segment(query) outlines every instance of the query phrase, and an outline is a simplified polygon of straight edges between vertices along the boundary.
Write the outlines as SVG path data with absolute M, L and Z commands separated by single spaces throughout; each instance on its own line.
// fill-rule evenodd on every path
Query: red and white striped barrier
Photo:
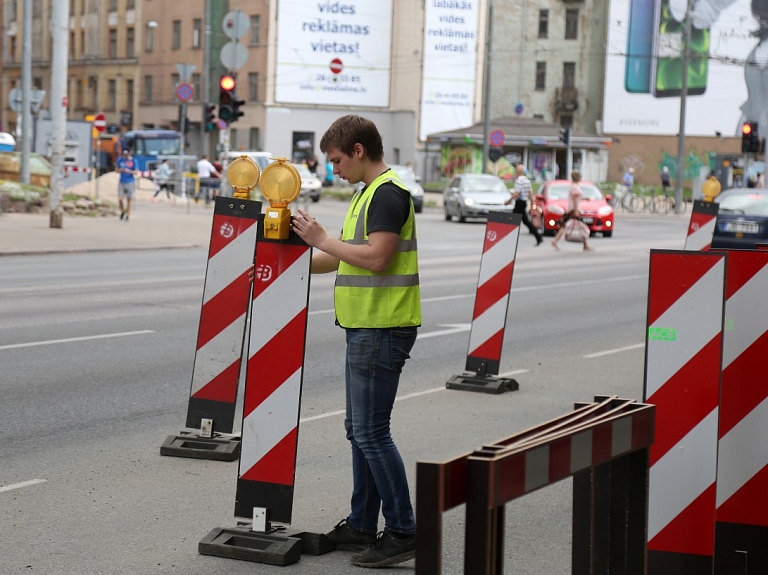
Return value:
M 719 204 L 712 202 L 708 202 L 701 200 L 694 200 L 693 207 L 688 227 L 686 240 L 684 249 L 687 251 L 705 251 L 709 249 L 711 245 L 719 209 Z
M 502 348 L 515 261 L 519 237 L 521 218 L 520 214 L 515 214 L 491 211 L 488 216 L 469 341 L 469 348 L 465 369 L 470 372 L 474 372 L 475 376 L 458 375 L 447 382 L 447 388 L 499 393 L 507 389 L 519 389 L 515 380 L 494 379 L 488 377 L 499 373 Z
M 93 168 L 91 167 L 85 167 L 71 166 L 65 165 L 63 168 L 65 172 L 82 173 L 86 173 L 91 172 Z
M 254 508 L 267 508 L 269 520 L 290 524 L 292 512 L 301 390 L 302 383 L 310 281 L 311 248 L 295 235 L 284 241 L 267 240 L 260 229 L 256 253 L 256 272 L 254 281 L 242 426 L 242 441 L 234 516 L 252 518 Z
M 768 380 L 765 375 L 765 361 L 768 356 L 768 309 L 763 302 L 768 289 L 768 251 L 733 250 L 728 253 L 719 437 L 718 453 L 715 570 L 715 574 L 747 573 L 747 561 L 750 573 L 768 573 L 768 556 L 765 552 L 768 529 L 768 422 Z
M 261 210 L 260 202 L 234 201 L 230 198 L 216 198 L 201 312 L 186 426 L 199 429 L 202 419 L 213 419 L 213 432 L 232 433 L 237 393 L 251 282 L 249 275 L 253 265 L 257 235 L 257 223 Z
M 155 171 L 138 171 L 140 172 L 136 172 L 135 176 L 137 177 L 150 178 L 154 178 L 155 173 L 153 172 Z
M 645 402 L 656 405 L 656 440 L 650 452 L 648 531 L 648 574 L 684 573 L 688 575 L 711 574 L 714 553 L 716 461 L 726 255 L 721 252 L 688 252 L 651 250 L 650 261 L 644 392 Z

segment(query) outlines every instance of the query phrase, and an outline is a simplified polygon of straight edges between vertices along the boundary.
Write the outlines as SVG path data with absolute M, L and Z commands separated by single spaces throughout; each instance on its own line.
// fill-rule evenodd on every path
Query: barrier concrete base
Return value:
M 280 566 L 290 565 L 299 561 L 301 554 L 320 555 L 334 550 L 335 546 L 332 540 L 323 534 L 286 530 L 272 530 L 266 533 L 252 531 L 249 524 L 230 528 L 215 528 L 199 543 L 198 553 Z
M 160 448 L 160 454 L 164 456 L 170 456 L 231 462 L 238 460 L 241 450 L 241 438 L 237 436 L 224 436 L 204 437 L 191 432 L 182 432 L 178 435 L 168 437 Z
M 492 376 L 481 376 L 474 374 L 466 373 L 452 376 L 446 383 L 446 388 L 450 389 L 480 392 L 494 394 L 500 394 L 509 391 L 518 391 L 519 385 L 515 379 Z

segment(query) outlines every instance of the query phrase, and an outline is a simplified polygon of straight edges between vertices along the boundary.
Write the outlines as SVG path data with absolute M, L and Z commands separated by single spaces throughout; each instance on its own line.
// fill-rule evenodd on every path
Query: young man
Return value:
M 338 272 L 334 292 L 336 323 L 346 331 L 346 435 L 352 450 L 353 489 L 350 514 L 327 534 L 340 550 L 363 550 L 352 557 L 352 564 L 364 567 L 381 567 L 407 561 L 415 556 L 415 521 L 404 464 L 390 433 L 390 422 L 401 371 L 415 342 L 421 314 L 415 221 L 415 214 L 410 193 L 384 161 L 381 137 L 373 121 L 350 114 L 336 120 L 321 139 L 320 148 L 333 164 L 335 174 L 353 184 L 361 182 L 366 186 L 354 195 L 344 222 L 341 237 L 333 238 L 308 214 L 300 209 L 292 219 L 292 229 L 313 248 L 312 273 Z M 384 516 L 385 530 L 377 535 L 379 509 Z
M 205 204 L 210 203 L 213 194 L 211 194 L 210 189 L 215 187 L 211 180 L 213 176 L 220 179 L 222 176 L 208 159 L 208 155 L 203 155 L 201 159 L 197 162 L 197 167 L 199 182 L 199 193 L 195 198 L 196 202 L 198 199 L 200 194 L 204 194 Z
M 118 195 L 120 210 L 121 210 L 120 219 L 127 222 L 129 218 L 132 200 L 135 196 L 135 181 L 134 177 L 135 171 L 135 164 L 130 149 L 123 150 L 123 156 L 116 161 L 116 169 L 119 173 Z

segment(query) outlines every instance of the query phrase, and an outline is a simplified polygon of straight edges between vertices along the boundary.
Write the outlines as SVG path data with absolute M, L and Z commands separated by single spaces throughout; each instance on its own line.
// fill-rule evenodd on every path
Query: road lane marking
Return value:
M 471 324 L 467 323 L 465 324 L 438 324 L 442 327 L 446 327 L 447 329 L 424 333 L 417 334 L 417 339 L 422 339 L 465 332 L 470 331 L 471 327 Z
M 25 343 L 0 346 L 0 350 L 11 349 L 49 345 L 64 343 L 77 342 L 111 338 L 156 333 L 152 330 L 140 330 L 138 331 L 124 332 L 109 334 L 104 334 L 69 338 Z
M 35 479 L 4 486 L 0 486 L 0 492 L 4 492 L 19 489 L 30 486 L 47 482 L 47 480 L 43 479 Z
M 612 349 L 585 355 L 581 357 L 587 359 L 591 359 L 604 356 L 633 350 L 644 347 L 646 343 L 639 343 L 641 344 L 636 344 L 619 348 Z
M 395 402 L 414 398 L 446 390 L 444 386 L 439 387 L 417 392 L 395 397 Z M 340 415 L 345 415 L 345 410 L 334 411 L 307 417 L 300 419 L 300 423 L 306 423 Z M 512 375 L 516 375 L 528 372 L 530 370 L 520 369 L 501 374 L 499 374 L 499 377 L 506 377 Z

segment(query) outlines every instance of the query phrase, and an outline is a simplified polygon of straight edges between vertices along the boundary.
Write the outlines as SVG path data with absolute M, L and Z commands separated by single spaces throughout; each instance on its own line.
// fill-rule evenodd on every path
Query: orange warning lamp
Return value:
M 704 200 L 708 202 L 713 202 L 716 196 L 718 196 L 721 191 L 721 184 L 712 173 L 708 178 L 702 185 L 702 192 L 704 196 Z
M 270 207 L 266 210 L 264 220 L 264 238 L 286 240 L 289 236 L 291 211 L 287 206 L 298 197 L 301 190 L 301 178 L 296 168 L 289 163 L 286 158 L 279 158 L 264 169 L 261 179 L 261 193 L 270 203 Z
M 258 184 L 260 177 L 260 169 L 254 160 L 246 155 L 242 155 L 230 163 L 227 169 L 226 176 L 227 181 L 234 190 L 233 197 L 237 199 L 250 199 L 250 193 Z

